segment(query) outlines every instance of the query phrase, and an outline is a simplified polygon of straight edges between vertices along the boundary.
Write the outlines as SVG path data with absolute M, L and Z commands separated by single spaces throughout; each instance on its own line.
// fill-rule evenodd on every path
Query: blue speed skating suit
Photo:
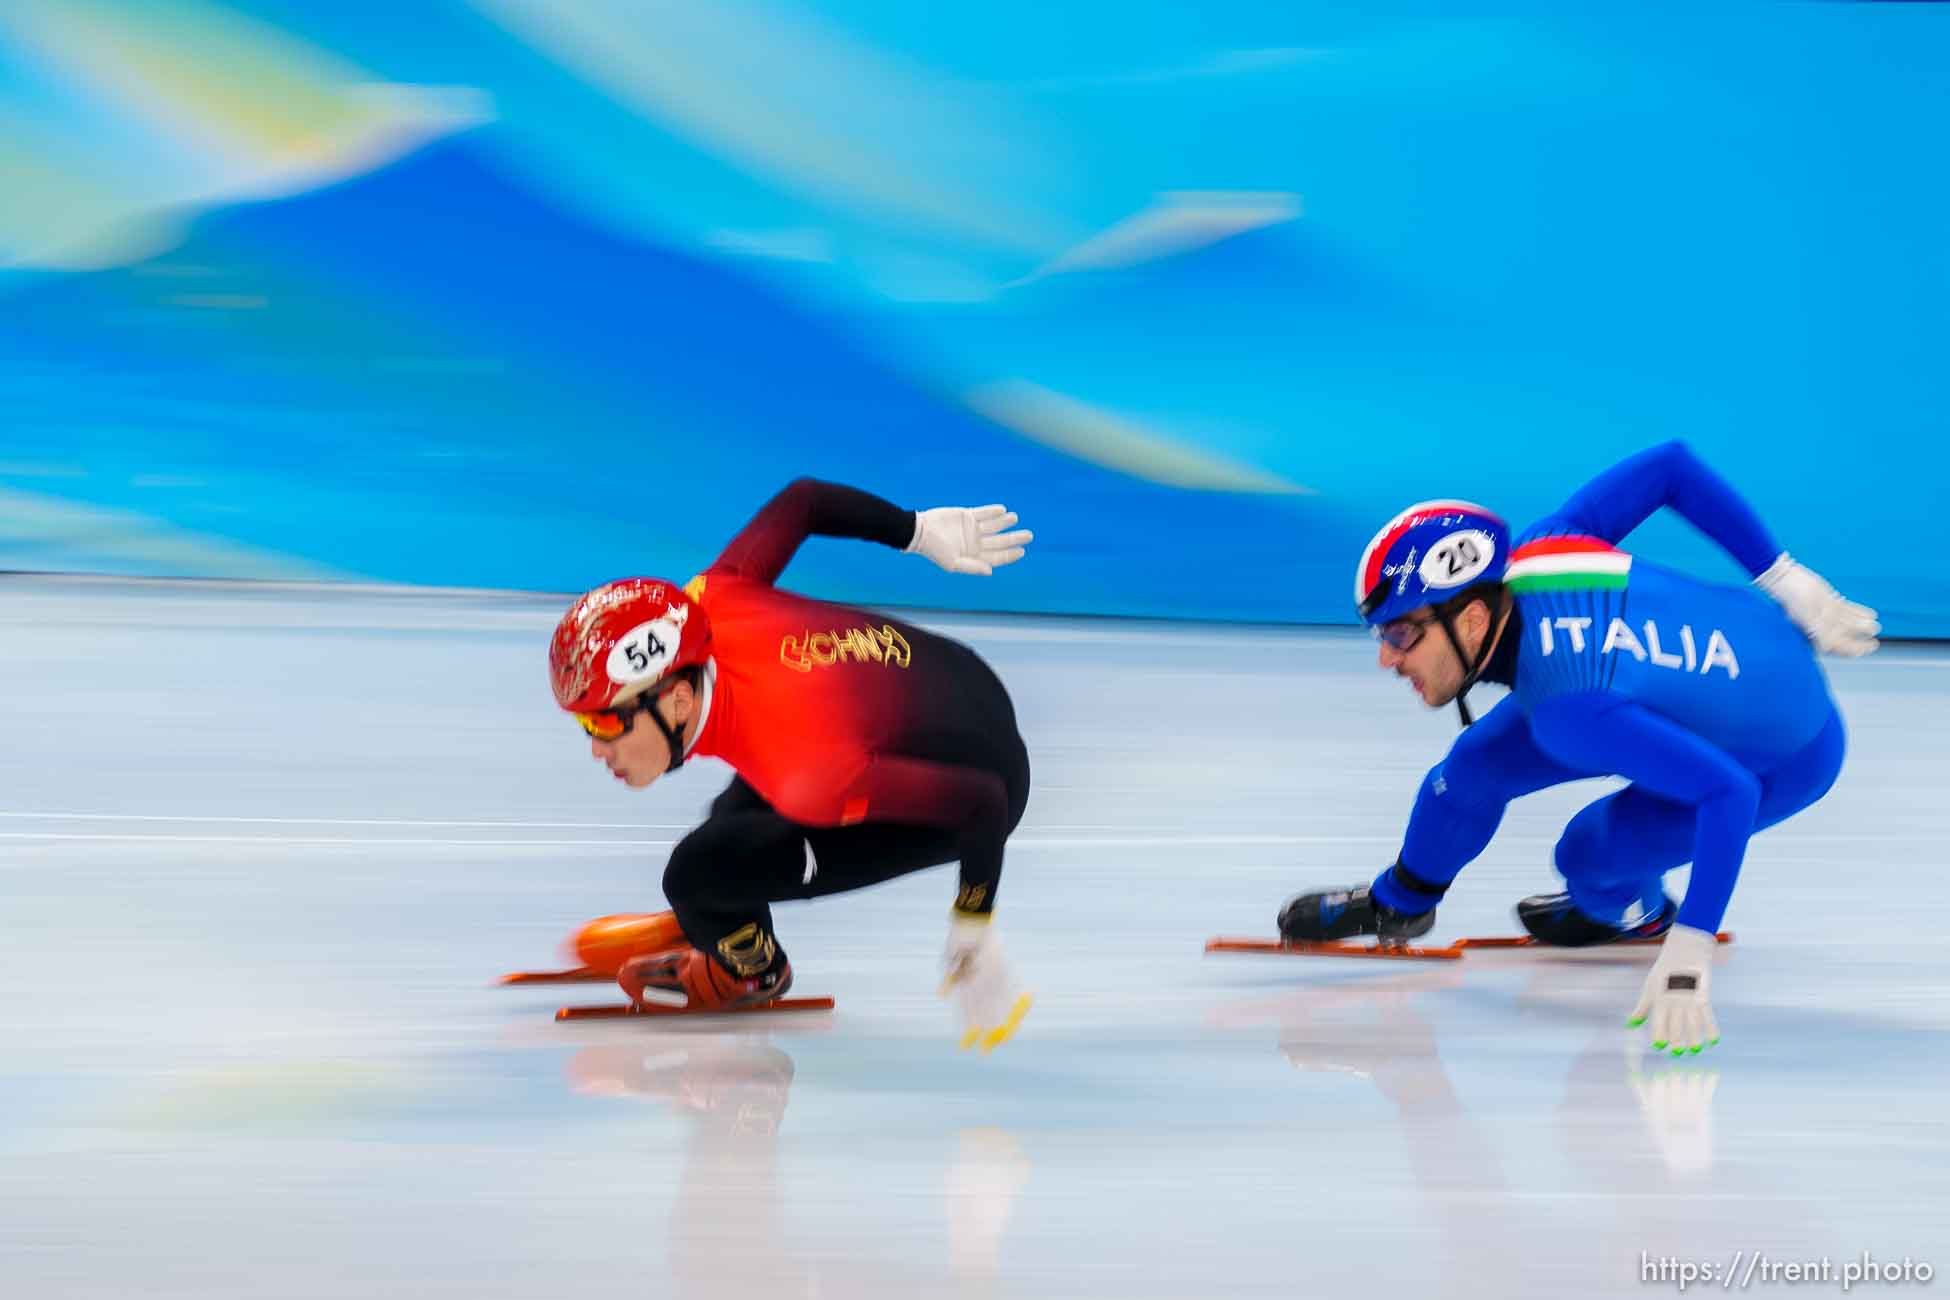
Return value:
M 1591 482 L 1555 512 L 1519 535 L 1503 577 L 1515 606 L 1483 677 L 1510 686 L 1513 693 L 1463 734 L 1423 782 L 1405 837 L 1399 864 L 1412 874 L 1413 888 L 1385 870 L 1373 885 L 1376 900 L 1405 913 L 1425 912 L 1458 872 L 1486 848 L 1510 799 L 1564 782 L 1599 776 L 1623 776 L 1631 785 L 1584 808 L 1554 847 L 1554 858 L 1577 908 L 1594 920 L 1629 927 L 1664 906 L 1663 874 L 1690 861 L 1694 868 L 1677 923 L 1710 932 L 1720 928 L 1751 835 L 1813 804 L 1834 784 L 1844 753 L 1844 729 L 1809 641 L 1774 602 L 1758 591 L 1704 583 L 1629 556 L 1615 545 L 1660 507 L 1673 507 L 1758 576 L 1781 552 L 1750 508 L 1681 444 L 1671 443 L 1631 458 Z

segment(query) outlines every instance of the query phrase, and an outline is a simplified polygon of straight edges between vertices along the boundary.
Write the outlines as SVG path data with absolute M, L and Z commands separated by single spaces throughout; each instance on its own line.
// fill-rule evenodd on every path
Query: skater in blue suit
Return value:
M 1683 445 L 1674 441 L 1623 461 L 1512 541 L 1506 524 L 1484 508 L 1459 500 L 1422 503 L 1397 516 L 1370 541 L 1357 571 L 1355 601 L 1380 645 L 1380 666 L 1406 679 L 1432 708 L 1456 702 L 1466 728 L 1420 788 L 1398 860 L 1367 885 L 1298 895 L 1279 914 L 1284 938 L 1314 941 L 1370 934 L 1396 944 L 1430 931 L 1436 907 L 1460 870 L 1486 848 L 1510 800 L 1562 782 L 1615 775 L 1632 783 L 1575 815 L 1553 851 L 1566 891 L 1522 900 L 1517 916 L 1539 943 L 1571 947 L 1666 935 L 1629 1023 L 1650 1021 L 1654 1047 L 1694 1053 L 1719 1039 L 1708 996 L 1712 951 L 1750 836 L 1817 802 L 1833 785 L 1844 757 L 1844 730 L 1814 652 L 1862 656 L 1876 649 L 1875 612 L 1849 602 L 1782 550 L 1747 504 Z M 1663 506 L 1672 508 L 1734 556 L 1762 592 L 1699 582 L 1616 549 L 1625 536 Z M 1478 679 L 1505 684 L 1513 691 L 1474 725 L 1463 697 Z M 1682 905 L 1665 896 L 1663 874 L 1690 861 L 1694 870 Z

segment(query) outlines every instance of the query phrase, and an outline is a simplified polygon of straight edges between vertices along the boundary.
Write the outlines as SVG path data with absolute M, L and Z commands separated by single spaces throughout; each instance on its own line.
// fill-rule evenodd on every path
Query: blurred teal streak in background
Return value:
M 1039 535 L 1030 563 L 974 584 L 856 545 L 812 544 L 788 581 L 827 596 L 913 605 L 1344 623 L 1359 545 L 1397 507 L 1436 494 L 1483 500 L 1523 523 L 1624 453 L 1679 435 L 1748 492 L 1788 547 L 1906 635 L 1950 635 L 1950 578 L 1931 559 L 1944 477 L 1950 205 L 1941 144 L 1950 113 L 1950 6 L 1865 4 L 1495 5 L 1468 17 L 1452 3 L 894 6 L 872 3 L 430 0 L 408 5 L 14 0 L 0 26 L 0 568 L 360 580 L 570 591 L 629 571 L 688 576 L 779 485 L 799 473 L 853 482 L 914 506 L 1006 500 Z M 1680 525 L 1662 521 L 1634 539 L 1641 551 L 1731 580 L 1733 567 Z

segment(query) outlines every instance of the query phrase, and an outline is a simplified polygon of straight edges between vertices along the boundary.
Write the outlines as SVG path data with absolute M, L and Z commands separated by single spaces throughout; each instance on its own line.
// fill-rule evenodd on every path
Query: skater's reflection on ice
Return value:
M 722 1297 L 727 1291 L 786 1295 L 927 1294 L 939 1292 L 941 1277 L 888 1261 L 873 1243 L 885 1226 L 848 1215 L 848 1235 L 833 1239 L 831 1212 L 845 1200 L 844 1188 L 793 1177 L 786 1121 L 797 1069 L 793 1057 L 766 1034 L 682 1034 L 659 1039 L 585 1046 L 566 1063 L 566 1078 L 577 1095 L 659 1103 L 688 1123 L 683 1159 L 670 1199 L 667 1263 L 682 1295 Z M 1030 1177 L 1030 1161 L 1014 1135 L 1000 1128 L 965 1128 L 956 1132 L 944 1171 L 927 1177 L 917 1199 L 943 1205 L 948 1249 L 948 1273 L 957 1287 L 980 1295 L 999 1273 L 1002 1246 L 1019 1196 Z M 663 1197 L 645 1196 L 646 1219 L 653 1218 Z

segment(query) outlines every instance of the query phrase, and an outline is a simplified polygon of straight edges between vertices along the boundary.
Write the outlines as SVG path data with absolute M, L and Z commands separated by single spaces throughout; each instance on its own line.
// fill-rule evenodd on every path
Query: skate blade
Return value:
M 645 1017 L 696 1017 L 796 1011 L 830 1011 L 834 1009 L 834 999 L 827 997 L 793 998 L 789 997 L 764 1003 L 721 1009 L 693 1009 L 686 1006 L 645 1003 L 641 1006 L 630 1004 L 560 1008 L 556 1014 L 556 1021 Z
M 499 978 L 498 985 L 613 983 L 616 978 L 614 972 L 605 972 L 586 967 L 566 970 L 552 971 L 527 971 L 510 973 Z
M 1543 948 L 1553 951 L 1598 951 L 1625 946 L 1652 946 L 1664 943 L 1665 935 L 1649 937 L 1616 940 L 1609 943 L 1572 948 L 1541 944 L 1533 935 L 1510 937 L 1466 937 L 1455 941 L 1453 946 L 1458 949 L 1493 950 Z M 1718 932 L 1715 937 L 1718 944 L 1725 945 L 1734 942 L 1733 932 Z
M 1402 960 L 1457 960 L 1463 955 L 1459 947 L 1421 947 L 1335 942 L 1312 942 L 1219 937 L 1207 941 L 1204 951 L 1208 953 L 1250 953 L 1304 956 L 1375 958 Z

